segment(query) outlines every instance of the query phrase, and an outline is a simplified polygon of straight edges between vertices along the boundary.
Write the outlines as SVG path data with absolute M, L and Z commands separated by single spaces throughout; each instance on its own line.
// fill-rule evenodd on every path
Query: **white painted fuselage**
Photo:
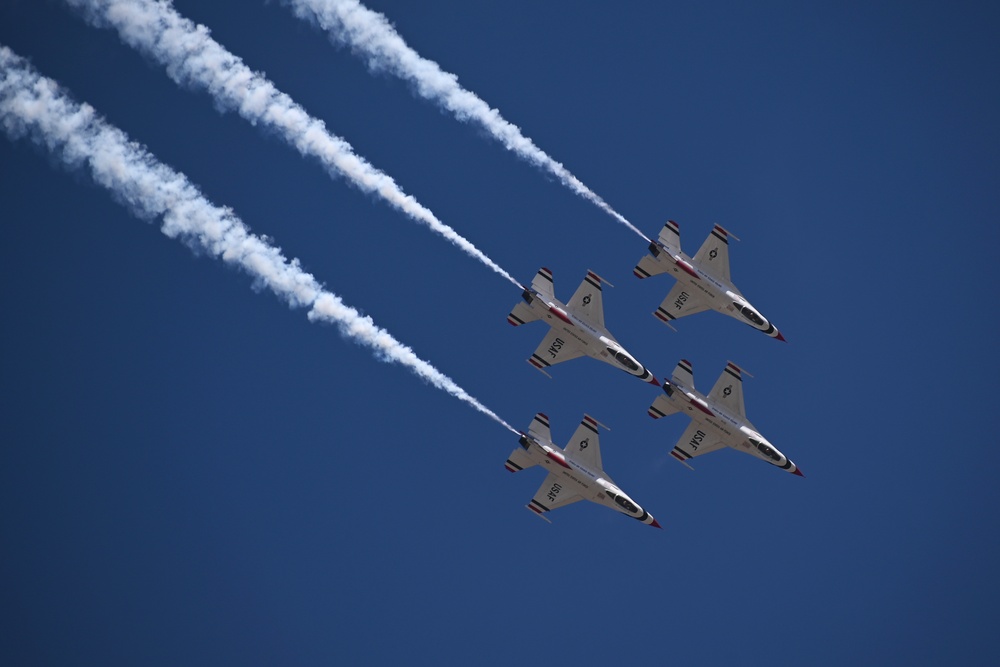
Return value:
M 732 317 L 772 337 L 783 340 L 784 338 L 774 325 L 757 310 L 739 291 L 732 283 L 721 278 L 708 271 L 697 262 L 682 252 L 674 252 L 659 242 L 653 241 L 650 246 L 650 252 L 655 263 L 659 265 L 662 273 L 669 273 L 686 288 L 675 297 L 673 305 L 680 310 L 692 295 L 712 309 Z M 665 316 L 659 312 L 653 314 L 665 322 L 672 319 L 669 307 Z
M 697 455 L 699 448 L 718 442 L 737 450 L 751 455 L 775 466 L 801 476 L 800 472 L 793 462 L 782 453 L 773 445 L 743 417 L 736 415 L 717 402 L 712 401 L 695 389 L 685 386 L 674 381 L 664 379 L 663 390 L 669 402 L 676 410 L 689 416 L 700 428 L 692 433 L 690 441 L 681 443 L 693 455 Z
M 572 346 L 589 356 L 602 361 L 654 385 L 660 385 L 653 374 L 619 343 L 612 336 L 608 331 L 574 315 L 562 302 L 545 296 L 530 288 L 525 290 L 523 296 L 524 300 L 538 318 L 561 335 L 552 342 L 547 351 L 553 361 L 558 357 L 563 345 L 570 341 Z
M 654 518 L 608 478 L 603 471 L 590 468 L 551 443 L 540 441 L 530 435 L 522 434 L 519 443 L 532 462 L 543 467 L 554 476 L 548 489 L 542 502 L 544 505 L 546 499 L 553 504 L 568 496 L 577 495 L 583 499 L 600 504 L 649 525 L 660 527 Z

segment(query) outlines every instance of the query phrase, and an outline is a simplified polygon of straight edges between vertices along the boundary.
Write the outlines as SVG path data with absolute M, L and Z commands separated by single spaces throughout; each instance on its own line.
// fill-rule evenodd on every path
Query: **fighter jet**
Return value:
M 691 258 L 681 252 L 678 224 L 668 220 L 656 241 L 651 242 L 648 254 L 639 261 L 633 272 L 640 279 L 663 273 L 671 272 L 678 281 L 653 315 L 668 325 L 673 320 L 709 309 L 713 309 L 742 321 L 774 338 L 785 340 L 777 328 L 755 309 L 731 282 L 728 247 L 729 233 L 717 224 L 695 256 Z
M 661 525 L 617 486 L 603 470 L 597 427 L 600 423 L 586 414 L 566 448 L 561 449 L 552 443 L 548 416 L 538 412 L 531 423 L 527 434 L 521 433 L 519 448 L 515 448 L 504 466 L 511 472 L 518 472 L 531 466 L 542 465 L 548 470 L 548 474 L 536 494 L 526 507 L 548 521 L 544 513 L 585 499 L 607 507 L 659 529 Z
M 648 414 L 655 419 L 679 412 L 686 412 L 692 421 L 670 454 L 689 467 L 687 460 L 728 446 L 749 454 L 796 475 L 803 476 L 798 467 L 767 440 L 745 417 L 741 369 L 730 362 L 707 397 L 695 390 L 691 363 L 686 360 L 680 360 L 670 380 L 663 380 L 663 393 L 650 406 Z
M 586 354 L 607 363 L 651 384 L 660 385 L 654 375 L 622 347 L 604 326 L 602 279 L 590 270 L 567 305 L 555 299 L 552 272 L 543 267 L 537 273 L 530 287 L 522 292 L 523 302 L 516 305 L 508 316 L 508 322 L 514 326 L 541 319 L 552 328 L 527 362 L 547 375 L 545 368 Z

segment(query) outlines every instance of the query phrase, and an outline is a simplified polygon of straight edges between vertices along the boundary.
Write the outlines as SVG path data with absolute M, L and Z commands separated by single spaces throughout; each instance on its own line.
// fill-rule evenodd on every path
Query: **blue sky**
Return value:
M 589 503 L 554 512 L 549 526 L 523 508 L 543 479 L 537 469 L 510 475 L 502 465 L 517 441 L 494 422 L 251 286 L 247 278 L 136 219 L 84 175 L 67 171 L 29 141 L 0 141 L 2 342 L 0 458 L 0 661 L 11 664 L 398 664 L 404 662 L 639 664 L 995 664 L 999 544 L 993 399 L 996 267 L 989 254 L 998 239 L 998 11 L 984 4 L 623 3 L 367 3 L 388 16 L 413 48 L 452 72 L 650 237 L 672 217 L 692 254 L 716 222 L 743 239 L 731 247 L 733 281 L 789 338 L 784 345 L 716 313 L 692 316 L 671 332 L 651 316 L 673 281 L 631 276 L 645 243 L 612 218 L 387 76 L 378 76 L 278 3 L 177 0 L 176 7 L 284 91 L 524 283 L 543 265 L 553 269 L 557 295 L 568 298 L 589 268 L 616 286 L 605 291 L 606 322 L 622 343 L 661 378 L 686 357 L 705 392 L 730 359 L 755 374 L 744 386 L 749 419 L 805 471 L 802 480 L 729 450 L 699 459 L 690 472 L 667 456 L 688 420 L 645 416 L 657 390 L 599 363 L 583 359 L 555 368 L 551 381 L 524 363 L 546 331 L 541 323 L 513 329 L 504 320 L 519 295 L 507 282 L 379 201 L 366 196 L 232 113 L 219 113 L 205 94 L 180 88 L 110 31 L 90 27 L 61 3 L 13 0 L 0 5 L 0 39 L 242 219 L 517 428 L 546 411 L 562 444 L 586 411 L 613 429 L 601 437 L 605 468 L 665 529 L 659 532 Z

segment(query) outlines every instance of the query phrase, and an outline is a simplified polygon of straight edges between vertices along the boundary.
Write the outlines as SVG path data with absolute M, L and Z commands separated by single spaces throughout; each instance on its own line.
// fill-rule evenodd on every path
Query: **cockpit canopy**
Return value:
M 639 366 L 633 359 L 623 352 L 614 349 L 609 347 L 607 349 L 610 354 L 612 354 L 617 361 L 631 371 L 639 371 Z
M 762 326 L 764 322 L 763 318 L 758 313 L 748 306 L 744 306 L 734 301 L 734 305 L 744 317 L 758 326 Z
M 776 450 L 758 439 L 753 438 L 749 438 L 750 443 L 756 447 L 758 451 L 774 461 L 779 461 L 783 458 Z
M 633 503 L 622 495 L 617 494 L 612 491 L 606 489 L 605 493 L 618 505 L 627 512 L 635 514 L 639 512 L 639 508 Z

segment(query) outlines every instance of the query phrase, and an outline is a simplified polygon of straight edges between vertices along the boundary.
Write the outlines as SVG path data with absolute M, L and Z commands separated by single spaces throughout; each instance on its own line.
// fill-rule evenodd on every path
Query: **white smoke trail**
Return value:
M 524 136 L 519 128 L 506 120 L 483 100 L 460 85 L 456 75 L 443 71 L 436 62 L 424 58 L 407 45 L 385 16 L 369 9 L 356 0 L 281 0 L 290 6 L 296 15 L 326 30 L 334 42 L 348 45 L 354 53 L 364 58 L 372 71 L 388 71 L 412 84 L 419 95 L 436 103 L 452 112 L 459 120 L 478 124 L 508 149 L 535 166 L 551 173 L 569 189 L 596 205 L 647 241 L 647 237 L 566 169 L 534 144 L 532 140 Z
M 115 28 L 124 42 L 165 66 L 168 74 L 178 84 L 206 90 L 221 108 L 234 110 L 253 124 L 270 128 L 305 155 L 317 157 L 331 176 L 342 176 L 365 193 L 378 196 L 414 220 L 422 223 L 520 288 L 517 281 L 486 255 L 400 188 L 392 178 L 357 155 L 347 141 L 328 132 L 323 121 L 312 117 L 286 94 L 282 93 L 264 76 L 249 69 L 240 58 L 229 52 L 211 37 L 208 29 L 179 15 L 167 0 L 65 0 L 69 5 L 82 11 L 87 20 L 98 26 Z
M 512 431 L 517 431 L 429 363 L 419 358 L 413 351 L 323 287 L 294 260 L 287 260 L 279 250 L 251 232 L 230 209 L 213 206 L 186 177 L 156 160 L 148 151 L 101 118 L 90 105 L 75 103 L 52 80 L 42 77 L 22 58 L 0 44 L 0 124 L 11 140 L 27 136 L 45 147 L 69 169 L 87 169 L 95 181 L 107 189 L 137 216 L 146 219 L 162 219 L 162 231 L 171 238 L 179 238 L 246 272 L 260 285 L 268 288 L 292 307 L 309 307 L 308 319 L 335 324 L 343 336 L 372 349 L 379 360 L 402 364 L 430 384 L 449 393 Z

